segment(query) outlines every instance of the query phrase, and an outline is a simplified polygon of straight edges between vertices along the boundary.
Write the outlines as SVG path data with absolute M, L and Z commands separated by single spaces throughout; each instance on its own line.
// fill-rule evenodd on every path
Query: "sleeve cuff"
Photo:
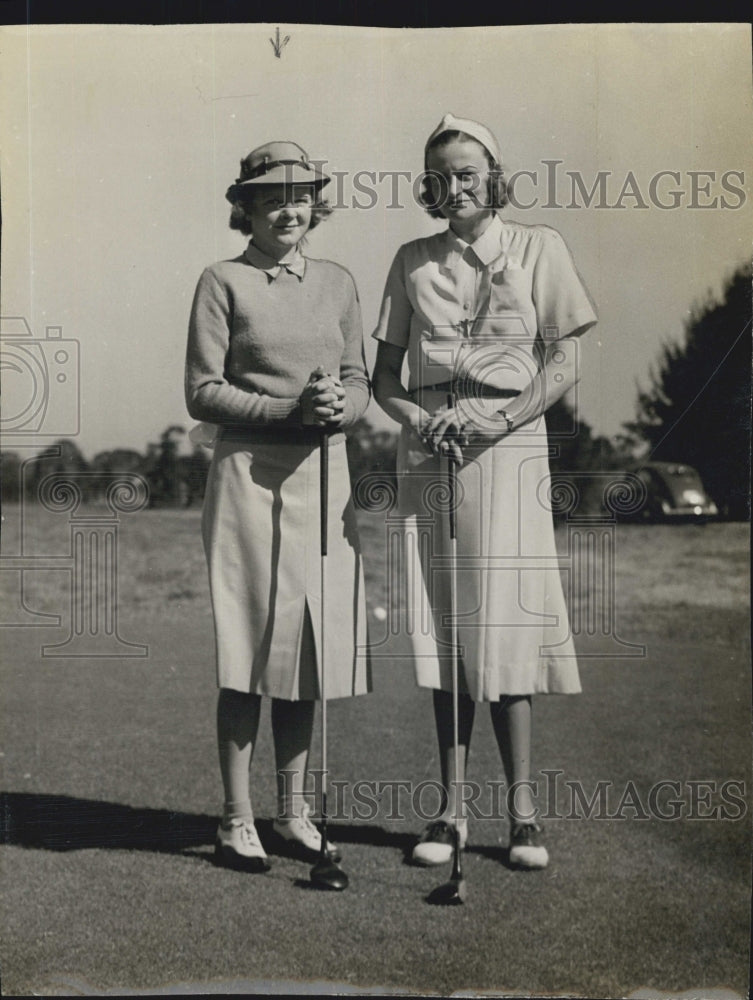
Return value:
M 265 409 L 266 413 L 267 421 L 271 423 L 276 423 L 301 424 L 301 410 L 299 398 L 285 398 L 267 397 L 266 405 Z
M 368 406 L 370 398 L 370 392 L 367 386 L 354 385 L 353 387 L 347 386 L 345 388 L 346 393 L 344 402 L 343 415 L 343 419 L 340 426 L 345 429 L 356 423 L 364 414 Z
M 598 323 L 597 315 L 591 310 L 587 309 L 583 309 L 572 316 L 567 331 L 562 333 L 561 337 L 576 335 L 579 336 Z
M 407 350 L 408 344 L 407 338 L 394 335 L 383 329 L 378 328 L 372 332 L 371 337 L 377 341 L 387 343 L 400 348 Z

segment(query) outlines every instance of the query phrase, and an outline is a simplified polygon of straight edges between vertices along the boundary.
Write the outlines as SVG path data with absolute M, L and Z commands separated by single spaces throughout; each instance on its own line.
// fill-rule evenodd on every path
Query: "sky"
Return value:
M 597 308 L 600 323 L 581 340 L 582 377 L 572 401 L 596 433 L 612 436 L 635 414 L 636 383 L 644 384 L 664 341 L 679 338 L 691 309 L 719 292 L 735 268 L 750 259 L 753 224 L 751 189 L 751 47 L 749 26 L 728 24 L 522 26 L 437 29 L 393 29 L 308 25 L 176 25 L 172 26 L 21 26 L 0 28 L 0 169 L 3 219 L 0 302 L 3 319 L 3 444 L 10 451 L 72 435 L 87 458 L 112 447 L 146 448 L 168 425 L 193 426 L 182 399 L 186 324 L 197 279 L 205 265 L 243 252 L 244 238 L 229 229 L 225 192 L 251 148 L 274 139 L 292 139 L 342 178 L 329 192 L 338 210 L 309 236 L 307 254 L 336 260 L 352 271 L 360 294 L 368 363 L 374 359 L 373 330 L 389 265 L 400 244 L 442 228 L 419 208 L 401 171 L 421 172 L 424 141 L 446 111 L 483 121 L 497 135 L 508 176 L 522 171 L 504 217 L 560 230 Z M 573 174 L 590 190 L 602 172 L 604 188 L 588 206 L 571 192 Z M 367 416 L 381 427 L 391 425 L 373 402 Z M 277 28 L 284 46 L 278 59 L 272 44 Z M 49 384 L 48 406 L 42 410 L 38 399 Z M 32 336 L 15 340 L 25 320 Z

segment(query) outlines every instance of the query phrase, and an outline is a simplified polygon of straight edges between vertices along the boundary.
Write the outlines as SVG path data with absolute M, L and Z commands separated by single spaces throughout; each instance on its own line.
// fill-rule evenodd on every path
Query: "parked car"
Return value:
M 695 468 L 683 463 L 650 461 L 636 466 L 632 471 L 646 486 L 646 499 L 633 518 L 648 521 L 692 520 L 701 523 L 718 516 L 719 512 L 716 505 L 706 492 L 699 474 Z

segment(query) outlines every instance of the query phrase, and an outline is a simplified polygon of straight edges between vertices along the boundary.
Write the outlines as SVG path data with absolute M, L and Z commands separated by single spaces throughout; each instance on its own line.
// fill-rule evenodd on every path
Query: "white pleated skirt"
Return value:
M 460 669 L 459 688 L 477 701 L 495 701 L 505 696 L 544 693 L 578 693 L 581 686 L 558 563 L 550 501 L 550 480 L 546 429 L 542 418 L 539 429 L 523 427 L 490 446 L 485 444 L 464 449 L 464 462 L 457 475 L 457 614 Z M 401 565 L 406 606 L 402 609 L 419 686 L 451 691 L 450 545 L 446 485 L 447 460 L 427 455 L 416 437 L 403 430 L 398 451 L 398 498 L 403 536 Z M 439 394 L 436 400 L 426 400 L 429 410 L 445 401 Z
M 320 700 L 323 684 L 327 700 L 370 692 L 371 678 L 366 653 L 366 611 L 362 562 L 350 488 L 344 436 L 339 435 L 329 443 L 328 553 L 326 558 L 325 655 L 322 659 L 322 604 L 320 530 L 320 455 L 316 431 L 245 432 L 241 438 L 224 435 L 216 445 L 208 476 L 202 516 L 202 532 L 208 567 L 215 631 L 218 687 L 292 700 Z

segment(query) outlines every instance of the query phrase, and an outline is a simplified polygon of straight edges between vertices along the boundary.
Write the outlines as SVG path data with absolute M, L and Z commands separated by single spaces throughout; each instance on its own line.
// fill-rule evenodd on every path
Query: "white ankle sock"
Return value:
M 246 799 L 239 801 L 226 801 L 223 806 L 222 825 L 227 826 L 234 820 L 247 820 L 254 821 L 254 816 L 251 804 L 250 799 Z

